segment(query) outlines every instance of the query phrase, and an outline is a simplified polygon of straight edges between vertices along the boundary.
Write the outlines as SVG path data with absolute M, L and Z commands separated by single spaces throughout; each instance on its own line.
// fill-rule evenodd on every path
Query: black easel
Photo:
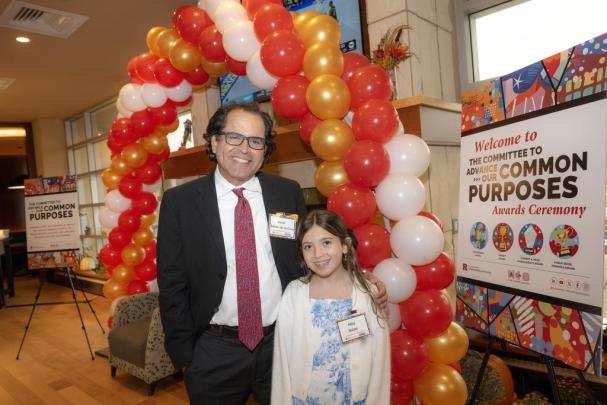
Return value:
M 6 308 L 17 307 L 32 306 L 32 310 L 26 325 L 24 333 L 16 358 L 18 360 L 33 317 L 34 312 L 37 306 L 44 305 L 53 305 L 70 304 L 74 303 L 76 306 L 89 351 L 91 355 L 91 360 L 94 360 L 94 355 L 92 351 L 90 343 L 80 309 L 78 303 L 87 303 L 99 325 L 103 334 L 106 334 L 97 316 L 95 311 L 90 303 L 90 301 L 81 287 L 79 289 L 82 293 L 85 299 L 84 301 L 78 301 L 76 295 L 72 278 L 72 270 L 67 266 L 66 271 L 72 292 L 73 301 L 64 301 L 52 302 L 38 303 L 41 292 L 46 279 L 46 274 L 48 269 L 41 269 L 39 275 L 39 286 L 36 294 L 34 304 L 7 305 Z M 74 278 L 78 280 L 74 273 Z
M 493 348 L 493 343 L 496 337 L 492 335 L 487 335 L 488 339 L 487 346 L 481 365 L 476 378 L 474 387 L 471 395 L 468 401 L 468 405 L 475 405 L 476 399 L 486 368 L 491 352 Z

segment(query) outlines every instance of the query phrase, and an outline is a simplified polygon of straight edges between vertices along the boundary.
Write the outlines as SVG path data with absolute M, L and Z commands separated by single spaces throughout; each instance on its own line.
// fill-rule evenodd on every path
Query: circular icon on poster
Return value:
M 519 247 L 525 254 L 530 255 L 534 255 L 538 253 L 542 249 L 543 243 L 543 234 L 540 228 L 535 224 L 530 223 L 523 226 L 520 231 L 518 237 Z
M 564 224 L 555 227 L 552 231 L 550 237 L 550 248 L 553 254 L 558 257 L 561 258 L 573 257 L 577 252 L 579 248 L 579 240 L 577 232 L 572 226 Z
M 506 223 L 498 223 L 494 229 L 492 235 L 493 243 L 496 249 L 501 252 L 505 252 L 510 249 L 513 243 L 513 232 L 511 227 Z
M 472 227 L 470 233 L 470 241 L 474 249 L 483 249 L 486 245 L 488 237 L 488 233 L 485 224 L 481 222 L 476 222 Z

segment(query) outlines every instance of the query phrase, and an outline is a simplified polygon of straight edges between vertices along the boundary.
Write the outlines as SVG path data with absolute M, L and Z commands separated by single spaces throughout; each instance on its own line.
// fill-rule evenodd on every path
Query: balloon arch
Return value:
M 340 27 L 335 19 L 314 11 L 295 13 L 287 11 L 280 0 L 202 0 L 197 6 L 181 6 L 172 13 L 172 27 L 152 27 L 146 35 L 149 52 L 130 59 L 127 67 L 131 82 L 121 88 L 116 105 L 119 112 L 107 141 L 112 157 L 111 166 L 102 173 L 102 180 L 108 190 L 99 221 L 108 232 L 109 241 L 98 254 L 111 276 L 104 286 L 104 294 L 109 300 L 146 291 L 154 287 L 156 276 L 156 243 L 150 227 L 156 220 L 157 201 L 153 193 L 160 189 L 162 169 L 159 164 L 170 156 L 166 135 L 178 128 L 176 107 L 191 103 L 191 91 L 228 72 L 247 77 L 259 89 L 272 89 L 271 103 L 275 112 L 286 119 L 299 119 L 301 137 L 323 161 L 315 173 L 315 183 L 319 191 L 328 198 L 328 208 L 340 213 L 359 241 L 357 252 L 360 263 L 385 283 L 389 300 L 389 323 L 392 346 L 392 404 L 408 404 L 414 395 L 425 404 L 464 404 L 467 396 L 466 385 L 458 370 L 458 362 L 467 351 L 468 339 L 462 328 L 452 321 L 452 306 L 442 291 L 454 281 L 454 263 L 442 250 L 444 243 L 442 225 L 434 215 L 421 211 L 426 201 L 424 186 L 418 177 L 427 170 L 430 159 L 430 149 L 420 137 L 406 134 L 395 109 L 390 102 L 392 87 L 387 73 L 360 54 L 340 52 Z

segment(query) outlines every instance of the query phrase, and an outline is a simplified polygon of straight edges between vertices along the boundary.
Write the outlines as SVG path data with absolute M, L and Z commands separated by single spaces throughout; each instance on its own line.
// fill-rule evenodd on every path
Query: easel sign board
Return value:
M 25 181 L 25 208 L 27 239 L 28 263 L 28 269 L 76 267 L 77 263 L 76 251 L 81 248 L 78 202 L 78 196 L 75 176 L 57 176 L 51 177 L 30 179 Z

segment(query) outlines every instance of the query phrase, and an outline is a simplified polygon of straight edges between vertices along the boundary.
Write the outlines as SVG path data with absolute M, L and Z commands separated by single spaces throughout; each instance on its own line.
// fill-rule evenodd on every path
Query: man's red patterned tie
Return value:
M 249 350 L 253 350 L 263 338 L 263 333 L 258 271 L 253 218 L 249 203 L 243 194 L 244 188 L 237 188 L 232 191 L 239 197 L 234 212 L 234 227 L 237 285 L 238 320 L 239 339 Z

